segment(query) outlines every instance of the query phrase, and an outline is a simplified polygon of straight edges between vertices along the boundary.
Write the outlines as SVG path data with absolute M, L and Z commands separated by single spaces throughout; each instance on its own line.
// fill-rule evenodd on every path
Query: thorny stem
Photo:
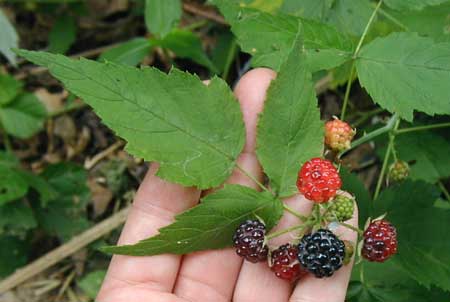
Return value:
M 305 221 L 307 220 L 307 217 L 303 215 L 291 208 L 285 204 L 283 204 L 283 206 L 286 211 L 300 219 L 300 220 L 304 222 Z
M 438 123 L 440 124 L 436 124 L 421 126 L 412 127 L 408 128 L 400 129 L 396 131 L 396 134 L 402 134 L 412 132 L 428 130 L 441 128 L 450 127 L 450 123 Z
M 358 228 L 351 225 L 343 222 L 339 222 L 339 224 L 345 227 L 358 233 L 358 235 L 363 236 L 363 231 Z
M 347 107 L 348 103 L 351 86 L 352 85 L 353 75 L 355 71 L 355 61 L 362 45 L 367 35 L 377 13 L 383 1 L 384 0 L 380 0 L 372 13 L 372 14 L 360 38 L 357 46 L 353 54 L 352 58 L 353 60 L 349 78 L 347 82 L 347 85 L 341 112 L 341 120 L 344 120 Z
M 447 201 L 449 201 L 450 203 L 450 194 L 442 182 L 443 181 L 438 181 L 438 185 L 440 188 L 445 197 L 446 197 Z
M 384 178 L 391 153 L 393 152 L 394 146 L 395 136 L 395 132 L 397 129 L 399 125 L 400 120 L 397 120 L 394 127 L 389 136 L 389 141 L 385 156 L 383 162 L 382 168 L 380 172 L 373 199 L 375 200 L 378 198 Z

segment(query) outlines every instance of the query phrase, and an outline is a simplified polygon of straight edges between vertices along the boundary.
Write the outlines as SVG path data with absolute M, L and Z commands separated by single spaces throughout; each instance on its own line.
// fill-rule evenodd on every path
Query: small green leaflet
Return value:
M 20 95 L 11 102 L 6 105 L 0 107 L 0 120 L 6 132 L 14 136 L 24 139 L 29 138 L 37 132 L 42 129 L 47 113 L 45 107 L 34 94 L 29 93 L 25 93 Z
M 176 216 L 176 221 L 172 224 L 159 230 L 160 234 L 132 245 L 106 247 L 102 248 L 103 252 L 139 256 L 160 254 L 164 253 L 183 254 L 209 249 L 221 249 L 232 245 L 232 237 L 238 225 L 247 219 L 254 219 L 258 216 L 265 221 L 267 231 L 276 225 L 283 213 L 283 206 L 281 201 L 274 198 L 269 192 L 258 192 L 250 188 L 238 185 L 225 185 L 224 188 L 203 198 L 199 205 L 183 213 Z
M 306 18 L 316 20 L 323 20 L 328 13 L 335 1 L 336 0 L 285 0 L 279 10 L 285 13 L 303 17 Z
M 265 66 L 279 71 L 280 66 L 287 58 L 297 35 L 299 21 L 303 24 L 304 44 L 307 54 L 308 66 L 312 72 L 324 69 L 328 69 L 342 64 L 351 58 L 354 43 L 350 38 L 340 33 L 335 29 L 327 25 L 314 21 L 282 14 L 270 14 L 253 9 L 241 8 L 235 8 L 234 12 L 238 14 L 240 18 L 234 18 L 233 14 L 226 11 L 229 7 L 229 3 L 223 4 L 217 0 L 215 1 L 225 15 L 232 26 L 232 31 L 236 36 L 238 42 L 244 51 L 252 55 L 252 64 L 255 66 Z
M 427 288 L 434 285 L 450 292 L 450 210 L 440 209 L 433 206 L 440 194 L 439 190 L 433 185 L 418 181 L 407 181 L 402 184 L 390 187 L 382 192 L 379 197 L 374 203 L 374 217 L 388 212 L 388 219 L 397 227 L 399 247 L 397 255 L 389 261 L 394 261 L 407 271 L 410 276 Z
M 151 49 L 150 41 L 145 38 L 134 38 L 115 47 L 106 51 L 99 57 L 99 61 L 109 61 L 123 64 L 127 65 L 134 66 L 138 65 L 149 53 Z
M 101 285 L 106 274 L 106 270 L 97 270 L 99 271 L 94 271 L 89 273 L 82 278 L 82 279 L 77 281 L 77 285 L 81 288 L 83 292 L 91 298 L 94 299 L 96 298 L 97 294 L 100 289 Z
M 22 88 L 22 83 L 11 76 L 2 74 L 0 72 L 0 106 L 3 106 L 9 103 L 21 92 Z
M 356 63 L 360 82 L 366 89 L 376 103 L 390 111 L 409 121 L 413 120 L 413 111 L 416 110 L 424 112 L 430 115 L 439 114 L 450 114 L 450 55 L 450 43 L 435 43 L 432 39 L 421 37 L 413 33 L 393 33 L 386 37 L 377 39 L 362 48 Z
M 23 200 L 18 200 L 0 206 L 0 233 L 7 231 L 17 234 L 18 232 L 34 228 L 37 226 L 37 222 L 34 216 L 30 206 Z
M 441 4 L 449 1 L 447 0 L 384 0 L 385 4 L 394 9 L 399 10 L 420 10 L 428 6 L 432 6 Z
M 0 250 L 0 278 L 5 277 L 12 273 L 18 268 L 26 264 L 28 259 L 29 243 L 16 237 L 3 235 L 4 236 L 0 236 L 0 246 L 2 247 Z
M 128 141 L 127 148 L 130 153 L 149 161 L 158 161 L 161 165 L 157 175 L 167 180 L 189 186 L 195 185 L 202 189 L 218 186 L 226 180 L 234 168 L 236 159 L 244 145 L 245 133 L 242 115 L 239 105 L 227 84 L 215 76 L 208 85 L 204 85 L 196 76 L 174 69 L 167 75 L 154 68 L 144 68 L 140 69 L 112 63 L 100 63 L 84 59 L 73 60 L 63 56 L 40 52 L 17 50 L 18 54 L 37 64 L 48 67 L 51 73 L 65 84 L 66 88 L 92 106 L 105 123 L 119 135 Z
M 279 74 L 269 87 L 263 113 L 260 117 L 258 125 L 257 146 L 256 152 L 265 172 L 269 177 L 271 185 L 282 198 L 296 193 L 296 181 L 299 168 L 304 162 L 311 158 L 320 156 L 323 151 L 323 124 L 320 119 L 320 114 L 311 75 L 307 68 L 307 55 L 302 50 L 302 38 L 300 32 L 286 62 L 281 66 Z
M 181 0 L 145 0 L 145 20 L 148 30 L 152 33 L 160 37 L 163 37 L 171 31 L 178 23 L 181 17 L 182 11 L 181 4 Z
M 49 42 L 48 51 L 54 53 L 59 53 L 63 54 L 68 51 L 71 45 L 72 45 L 76 38 L 77 27 L 75 19 L 69 15 L 63 15 L 56 20 L 49 35 Z
M 19 38 L 15 29 L 6 16 L 0 7 L 0 53 L 4 55 L 8 60 L 10 62 L 14 65 L 16 64 L 16 57 L 14 53 L 11 49 L 18 47 L 18 42 Z

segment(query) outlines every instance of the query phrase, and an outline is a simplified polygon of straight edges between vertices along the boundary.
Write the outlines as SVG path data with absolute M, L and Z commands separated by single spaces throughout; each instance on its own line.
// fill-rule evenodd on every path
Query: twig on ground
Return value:
M 89 170 L 91 169 L 102 160 L 114 152 L 125 144 L 125 142 L 121 140 L 119 140 L 108 148 L 97 154 L 92 158 L 91 159 L 87 158 L 84 165 L 85 169 Z

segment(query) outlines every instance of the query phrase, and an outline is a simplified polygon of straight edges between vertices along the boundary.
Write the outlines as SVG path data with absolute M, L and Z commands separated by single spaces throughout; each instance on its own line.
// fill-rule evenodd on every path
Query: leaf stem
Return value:
M 399 27 L 403 30 L 405 31 L 409 31 L 409 28 L 402 23 L 396 18 L 383 9 L 381 7 L 379 10 L 380 14 L 381 14 L 387 19 Z M 373 6 L 375 7 L 376 4 L 372 3 Z
M 358 233 L 358 235 L 362 236 L 363 235 L 363 231 L 358 228 L 351 225 L 343 222 L 339 222 L 339 224 L 345 227 Z
M 281 230 L 272 233 L 267 235 L 266 238 L 266 240 L 270 240 L 274 238 L 293 231 L 295 230 L 302 229 L 309 227 L 313 224 L 314 220 L 303 224 L 297 225 Z
M 383 162 L 382 166 L 376 187 L 374 195 L 373 200 L 376 200 L 378 198 L 384 178 L 385 172 L 386 174 L 387 167 L 391 153 L 392 153 L 394 148 L 395 134 L 394 134 L 399 125 L 399 121 L 398 119 L 395 123 L 394 129 L 391 132 L 389 136 L 389 141 L 385 156 Z
M 438 181 L 438 185 L 442 192 L 446 198 L 448 202 L 449 201 L 450 203 L 450 194 L 443 183 L 441 182 L 443 181 Z
M 396 134 L 402 134 L 412 132 L 428 130 L 442 128 L 450 127 L 450 123 L 446 122 L 448 123 L 442 123 L 429 125 L 412 127 L 408 128 L 400 129 L 396 131 Z
M 384 0 L 380 0 L 376 6 L 372 14 L 367 23 L 362 35 L 361 36 L 352 57 L 353 60 L 351 69 L 346 88 L 340 119 L 344 121 L 346 111 L 348 104 L 349 96 L 350 92 L 355 71 L 355 64 L 357 56 L 367 35 L 377 13 L 383 1 Z
M 260 182 L 252 175 L 248 172 L 242 167 L 238 164 L 236 162 L 236 168 L 246 176 L 258 185 L 261 189 L 274 195 L 269 189 Z
M 283 204 L 284 209 L 291 214 L 299 218 L 300 220 L 305 221 L 307 220 L 307 217 L 303 215 L 291 208 L 285 204 Z
M 230 68 L 234 58 L 236 54 L 237 48 L 237 43 L 234 37 L 231 42 L 231 45 L 228 53 L 226 59 L 223 72 L 222 73 L 221 77 L 226 81 L 228 77 Z

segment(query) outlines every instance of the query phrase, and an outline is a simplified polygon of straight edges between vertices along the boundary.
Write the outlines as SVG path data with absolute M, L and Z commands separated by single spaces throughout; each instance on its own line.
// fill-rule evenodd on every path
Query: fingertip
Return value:
M 263 110 L 263 106 L 266 96 L 266 92 L 271 82 L 276 76 L 276 72 L 267 68 L 256 68 L 246 73 L 238 82 L 234 90 L 237 97 L 240 103 L 247 132 L 246 137 L 247 137 L 246 144 L 244 151 L 247 152 L 253 152 L 255 148 L 256 136 L 256 128 L 258 116 Z

